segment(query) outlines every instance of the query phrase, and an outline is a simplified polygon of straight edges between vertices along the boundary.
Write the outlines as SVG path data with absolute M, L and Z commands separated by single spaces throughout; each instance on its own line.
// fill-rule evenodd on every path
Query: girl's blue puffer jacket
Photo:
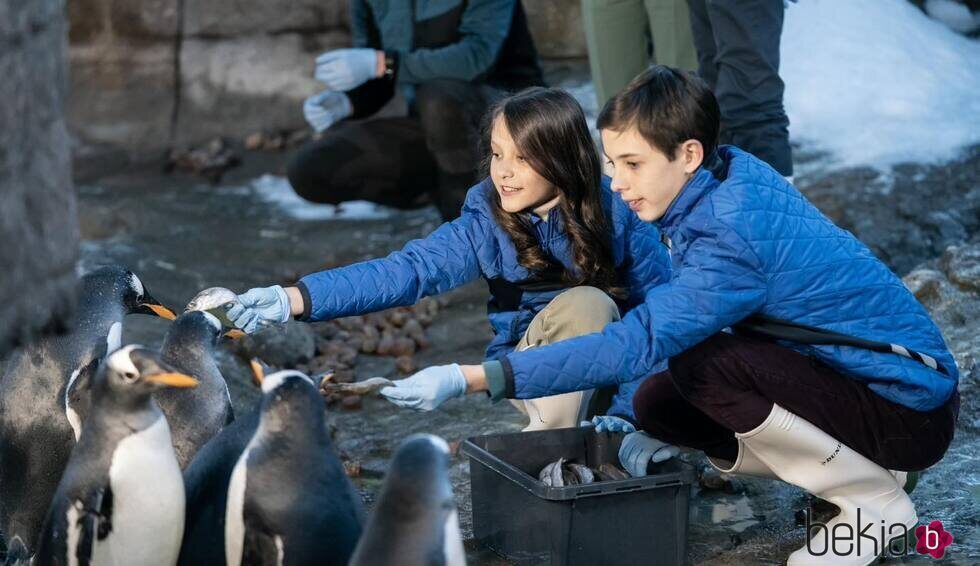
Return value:
M 646 302 L 598 333 L 505 356 L 498 367 L 488 365 L 488 381 L 493 397 L 532 398 L 604 386 L 650 374 L 662 362 L 755 313 L 873 341 L 896 344 L 934 358 L 945 374 L 904 356 L 849 346 L 789 344 L 793 349 L 815 357 L 849 377 L 865 382 L 876 395 L 923 412 L 946 403 L 957 387 L 958 369 L 937 327 L 904 284 L 855 237 L 834 224 L 768 165 L 735 147 L 723 146 L 718 152 L 721 161 L 717 177 L 703 167 L 677 197 L 658 224 L 672 243 L 672 280 L 646 294 Z
M 417 303 L 422 297 L 443 293 L 480 277 L 487 281 L 491 292 L 488 315 L 494 336 L 486 351 L 486 359 L 497 359 L 513 350 L 535 315 L 563 290 L 554 285 L 528 284 L 533 275 L 518 263 L 516 251 L 509 237 L 494 220 L 490 204 L 496 190 L 489 177 L 469 190 L 460 217 L 439 227 L 425 238 L 412 241 L 386 257 L 307 275 L 298 284 L 307 308 L 302 320 L 326 320 Z M 619 198 L 609 191 L 607 178 L 603 183 L 602 200 L 607 210 L 611 210 L 612 242 L 615 263 L 622 285 L 628 289 L 629 297 L 619 305 L 623 313 L 643 302 L 648 290 L 670 279 L 670 258 L 656 227 L 641 221 Z M 548 222 L 531 215 L 542 250 L 567 267 L 573 266 L 568 239 L 557 208 L 550 212 Z M 632 382 L 624 379 L 608 413 L 632 418 L 632 394 L 644 376 Z

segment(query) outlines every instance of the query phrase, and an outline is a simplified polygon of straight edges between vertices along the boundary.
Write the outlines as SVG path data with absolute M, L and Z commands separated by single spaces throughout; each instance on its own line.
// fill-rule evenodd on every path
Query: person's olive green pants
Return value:
M 594 287 L 583 286 L 572 288 L 558 295 L 534 317 L 523 337 L 516 347 L 518 351 L 554 343 L 567 339 L 600 331 L 608 324 L 620 319 L 618 307 L 608 295 Z M 510 401 L 529 417 L 529 424 L 523 431 L 543 430 L 578 426 L 585 417 L 592 391 L 579 391 L 547 397 Z
M 582 0 L 582 15 L 589 55 L 592 78 L 595 86 L 597 102 L 600 109 L 608 99 L 620 91 L 636 76 L 652 63 L 647 48 L 648 40 L 652 35 L 654 62 L 695 72 L 699 66 L 692 34 L 687 3 L 683 0 Z

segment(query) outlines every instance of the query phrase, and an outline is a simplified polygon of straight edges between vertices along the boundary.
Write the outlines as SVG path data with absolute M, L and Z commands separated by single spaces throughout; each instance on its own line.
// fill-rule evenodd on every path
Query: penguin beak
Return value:
M 146 293 L 143 298 L 143 300 L 134 312 L 142 314 L 146 314 L 160 317 L 171 321 L 176 319 L 176 314 L 153 297 Z
M 161 373 L 142 377 L 149 382 L 175 388 L 191 388 L 195 387 L 199 384 L 198 380 L 185 374 L 172 373 Z
M 256 358 L 252 358 L 250 361 L 250 365 L 253 375 L 253 381 L 257 386 L 261 386 L 265 376 L 265 370 L 263 366 L 260 361 Z
M 223 334 L 223 337 L 232 340 L 237 340 L 245 336 L 247 334 L 238 328 L 229 330 Z

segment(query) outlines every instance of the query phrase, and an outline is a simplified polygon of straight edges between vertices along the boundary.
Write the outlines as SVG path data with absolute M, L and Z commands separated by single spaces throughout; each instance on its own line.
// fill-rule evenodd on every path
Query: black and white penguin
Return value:
M 92 409 L 47 513 L 33 565 L 44 566 L 138 564 L 142 566 L 170 565 L 176 562 L 183 533 L 184 515 L 184 489 L 181 472 L 172 446 L 167 420 L 153 398 L 153 392 L 164 387 L 185 388 L 197 386 L 196 380 L 175 370 L 160 360 L 159 354 L 137 346 L 126 346 L 109 355 L 94 377 L 91 390 Z
M 201 383 L 192 391 L 163 390 L 155 394 L 155 398 L 170 423 L 172 439 L 181 469 L 185 469 L 197 451 L 234 419 L 234 415 L 229 390 L 214 357 L 214 349 L 223 333 L 222 325 L 216 317 L 204 311 L 190 311 L 180 315 L 169 328 L 161 348 L 161 359 L 181 372 L 195 377 Z
M 449 448 L 445 441 L 432 435 L 419 434 L 411 436 L 400 445 L 389 466 L 383 488 L 366 526 L 364 534 L 350 563 L 351 566 L 461 566 L 466 564 L 455 503 L 448 474 L 449 460 Z
M 116 266 L 98 269 L 81 277 L 80 295 L 73 325 L 68 333 L 38 340 L 12 356 L 0 381 L 0 528 L 10 542 L 19 537 L 18 548 L 33 550 L 34 542 L 81 427 L 81 419 L 66 406 L 66 395 L 75 380 L 86 372 L 92 372 L 105 354 L 120 348 L 123 318 L 128 314 L 141 313 L 173 319 L 175 315 L 151 296 L 140 279 L 130 271 Z
M 353 488 L 333 447 L 325 422 L 324 402 L 312 380 L 300 372 L 288 370 L 268 375 L 263 381 L 258 426 L 235 465 L 229 481 L 225 517 L 225 564 L 229 566 L 250 565 L 346 565 L 362 532 L 362 513 L 360 500 Z

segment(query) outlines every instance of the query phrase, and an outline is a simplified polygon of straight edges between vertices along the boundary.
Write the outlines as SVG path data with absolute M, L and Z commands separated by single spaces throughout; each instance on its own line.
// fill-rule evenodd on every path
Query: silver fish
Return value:
M 591 469 L 583 465 L 573 463 L 569 463 L 568 466 L 577 479 L 577 483 L 584 485 L 594 483 L 595 481 L 595 475 Z
M 237 295 L 232 291 L 226 288 L 220 287 L 213 287 L 200 291 L 186 306 L 185 311 L 205 311 L 213 315 L 227 328 L 235 328 L 235 326 L 228 318 L 226 312 L 230 307 L 238 301 Z
M 363 396 L 371 394 L 385 387 L 394 386 L 393 381 L 380 377 L 375 377 L 362 381 L 350 383 L 332 383 L 328 374 L 321 382 L 320 386 L 323 391 L 328 394 L 335 394 L 343 396 Z

